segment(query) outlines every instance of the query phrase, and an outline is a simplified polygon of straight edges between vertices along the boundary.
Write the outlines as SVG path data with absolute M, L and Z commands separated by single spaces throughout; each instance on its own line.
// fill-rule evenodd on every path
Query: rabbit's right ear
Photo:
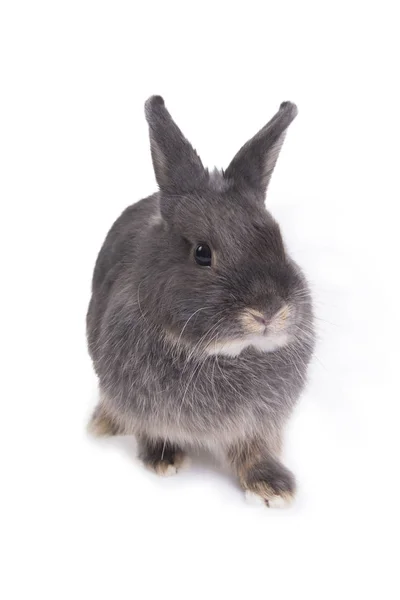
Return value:
M 263 200 L 286 134 L 286 130 L 297 114 L 297 109 L 296 105 L 290 102 L 283 102 L 279 110 L 271 120 L 252 138 L 242 147 L 233 159 L 224 174 L 225 178 L 242 187 L 249 187 L 253 189 L 262 200 Z
M 200 188 L 207 179 L 207 174 L 198 155 L 173 120 L 167 109 L 161 96 L 152 96 L 145 102 L 145 112 L 149 127 L 151 151 L 155 174 L 160 190 L 175 194 Z

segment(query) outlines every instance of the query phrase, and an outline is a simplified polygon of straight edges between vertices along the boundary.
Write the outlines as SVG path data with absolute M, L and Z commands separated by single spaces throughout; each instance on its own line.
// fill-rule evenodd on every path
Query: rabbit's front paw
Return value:
M 246 480 L 244 484 L 246 498 L 250 503 L 265 504 L 271 508 L 285 508 L 291 505 L 294 498 L 296 486 L 293 474 L 283 465 L 275 461 L 273 463 L 269 462 L 259 464 L 252 468 L 247 474 Z
M 149 460 L 143 460 L 146 467 L 153 471 L 157 474 L 161 476 L 170 476 L 176 474 L 178 470 L 182 465 L 184 461 L 184 457 L 183 453 L 181 454 L 176 454 L 173 458 L 169 459 L 161 459 L 157 460 L 153 459 Z
M 143 439 L 139 441 L 140 447 L 140 456 L 145 466 L 159 475 L 164 476 L 168 476 L 176 474 L 179 468 L 183 465 L 185 458 L 184 452 L 177 447 L 167 442 L 160 441 L 144 440 Z

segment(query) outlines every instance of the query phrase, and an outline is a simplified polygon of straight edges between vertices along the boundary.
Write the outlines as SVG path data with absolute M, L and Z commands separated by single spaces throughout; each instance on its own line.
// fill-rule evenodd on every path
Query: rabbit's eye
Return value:
M 201 243 L 196 246 L 194 254 L 195 260 L 200 266 L 211 266 L 212 258 L 212 253 L 210 248 L 207 244 Z

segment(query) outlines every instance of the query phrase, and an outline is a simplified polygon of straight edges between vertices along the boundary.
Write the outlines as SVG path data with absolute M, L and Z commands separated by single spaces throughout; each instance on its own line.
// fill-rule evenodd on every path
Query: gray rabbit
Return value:
M 271 507 L 289 504 L 295 493 L 295 477 L 280 461 L 283 428 L 304 386 L 307 368 L 314 346 L 312 302 L 305 277 L 285 249 L 278 224 L 264 207 L 265 194 L 287 130 L 298 111 L 295 105 L 285 101 L 271 121 L 240 149 L 226 170 L 209 172 L 170 116 L 160 95 L 146 101 L 146 116 L 149 126 L 152 158 L 159 192 L 127 208 L 113 225 L 97 257 L 87 318 L 88 346 L 100 384 L 100 400 L 88 428 L 96 435 L 136 434 L 141 460 L 160 475 L 174 473 L 183 464 L 186 448 L 203 446 L 223 456 L 229 461 L 247 495 Z

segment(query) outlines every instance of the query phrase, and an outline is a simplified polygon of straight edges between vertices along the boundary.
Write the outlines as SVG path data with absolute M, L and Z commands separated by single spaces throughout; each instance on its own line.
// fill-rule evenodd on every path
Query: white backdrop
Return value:
M 399 154 L 398 25 L 395 2 L 184 2 L 2 1 L 0 11 L 0 148 L 2 356 L 1 433 L 1 597 L 5 599 L 165 599 L 306 597 L 311 599 L 398 598 L 399 475 L 399 266 Z M 314 288 L 320 338 L 307 389 L 287 431 L 286 462 L 296 473 L 301 490 L 294 508 L 282 512 L 247 506 L 237 484 L 207 457 L 195 457 L 192 469 L 169 479 L 158 479 L 139 465 L 132 440 L 93 441 L 84 433 L 87 419 L 96 401 L 96 382 L 86 350 L 84 324 L 94 260 L 109 226 L 126 206 L 155 190 L 143 104 L 150 94 L 162 94 L 169 109 L 208 166 L 226 166 L 238 148 L 270 118 L 283 99 L 297 102 L 300 114 L 290 129 L 266 201 L 279 222 L 293 256 L 305 268 Z

